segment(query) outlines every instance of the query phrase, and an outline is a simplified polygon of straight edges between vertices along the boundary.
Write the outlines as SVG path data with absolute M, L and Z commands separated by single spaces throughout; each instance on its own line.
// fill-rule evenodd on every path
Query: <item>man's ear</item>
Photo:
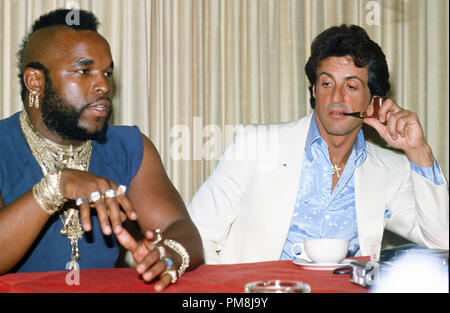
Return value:
M 315 99 L 316 99 L 316 87 L 315 89 L 316 85 L 314 85 L 316 84 L 312 85 L 312 94 Z
M 38 94 L 42 94 L 45 87 L 45 76 L 43 72 L 41 70 L 29 67 L 28 67 L 24 70 L 23 77 L 24 83 L 29 92 L 38 92 Z

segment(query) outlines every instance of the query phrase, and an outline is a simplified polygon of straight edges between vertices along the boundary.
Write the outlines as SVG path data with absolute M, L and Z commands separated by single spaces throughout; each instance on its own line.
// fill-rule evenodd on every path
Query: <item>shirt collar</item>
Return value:
M 312 113 L 312 116 L 306 140 L 305 148 L 306 156 L 309 161 L 313 161 L 313 156 L 311 147 L 316 141 L 319 146 L 323 142 L 327 148 L 327 143 L 322 139 L 315 117 L 315 113 Z M 361 128 L 355 141 L 353 149 L 355 154 L 355 163 L 359 159 L 361 155 L 365 156 L 366 154 L 365 140 L 364 135 Z

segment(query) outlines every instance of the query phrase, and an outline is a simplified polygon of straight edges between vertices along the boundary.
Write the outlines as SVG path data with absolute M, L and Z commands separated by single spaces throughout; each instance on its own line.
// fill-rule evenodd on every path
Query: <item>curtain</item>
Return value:
M 449 150 L 448 37 L 449 21 L 447 0 L 185 0 L 2 0 L 0 6 L 0 118 L 8 117 L 23 108 L 20 98 L 15 56 L 21 39 L 38 16 L 56 8 L 70 6 L 94 11 L 101 23 L 100 33 L 109 41 L 115 63 L 113 124 L 136 125 L 153 141 L 159 151 L 169 176 L 187 204 L 197 189 L 215 167 L 224 149 L 232 140 L 235 126 L 239 124 L 282 122 L 298 119 L 310 112 L 308 85 L 304 70 L 313 38 L 327 27 L 344 23 L 361 25 L 383 49 L 388 61 L 392 89 L 390 96 L 401 106 L 417 113 L 422 123 L 426 137 L 447 178 L 449 171 Z

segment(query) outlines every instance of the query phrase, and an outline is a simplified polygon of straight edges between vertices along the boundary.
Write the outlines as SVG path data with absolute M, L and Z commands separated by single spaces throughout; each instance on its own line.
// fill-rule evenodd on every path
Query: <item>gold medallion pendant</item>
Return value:
M 57 144 L 43 137 L 34 127 L 28 117 L 26 112 L 22 111 L 20 115 L 20 120 L 21 128 L 32 153 L 42 170 L 44 176 L 55 172 L 62 169 L 67 168 L 83 171 L 88 171 L 92 149 L 92 141 L 88 140 L 77 146 L 68 145 L 68 146 Z M 79 268 L 77 261 L 80 257 L 78 242 L 82 237 L 84 232 L 81 226 L 79 214 L 79 210 L 75 208 L 75 203 L 69 204 L 73 201 L 68 201 L 58 209 L 63 226 L 60 232 L 70 240 L 72 251 L 71 253 L 70 270 Z
M 337 175 L 338 178 L 340 178 L 340 172 L 341 168 L 340 167 L 339 168 L 337 164 L 333 163 L 332 164 L 332 175 Z
M 76 261 L 80 258 L 80 254 L 79 249 L 78 242 L 82 237 L 84 232 L 81 226 L 79 216 L 79 210 L 72 208 L 63 211 L 64 219 L 60 214 L 60 217 L 63 223 L 63 227 L 60 232 L 64 236 L 68 237 L 72 248 L 71 255 L 71 260 L 69 268 L 65 268 L 71 270 L 75 270 L 80 269 Z

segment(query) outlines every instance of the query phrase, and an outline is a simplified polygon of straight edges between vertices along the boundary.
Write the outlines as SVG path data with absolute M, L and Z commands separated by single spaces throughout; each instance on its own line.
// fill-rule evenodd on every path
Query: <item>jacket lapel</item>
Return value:
M 355 170 L 355 201 L 357 221 L 360 249 L 361 255 L 369 255 L 371 245 L 376 244 L 380 245 L 382 240 L 384 228 L 384 215 L 386 200 L 387 173 L 385 169 L 376 165 L 374 161 L 374 156 L 368 148 L 367 158 L 365 162 Z
M 268 197 L 270 200 L 262 204 L 266 209 L 267 214 L 264 218 L 270 220 L 273 225 L 270 232 L 270 237 L 274 244 L 272 245 L 265 245 L 266 247 L 270 246 L 274 250 L 270 253 L 275 259 L 280 257 L 289 229 L 295 205 L 297 195 L 306 138 L 312 114 L 292 126 L 288 129 L 283 129 L 280 134 L 278 143 L 279 153 L 276 164 L 279 170 L 273 171 L 272 184 L 272 194 L 278 196 L 274 197 Z

